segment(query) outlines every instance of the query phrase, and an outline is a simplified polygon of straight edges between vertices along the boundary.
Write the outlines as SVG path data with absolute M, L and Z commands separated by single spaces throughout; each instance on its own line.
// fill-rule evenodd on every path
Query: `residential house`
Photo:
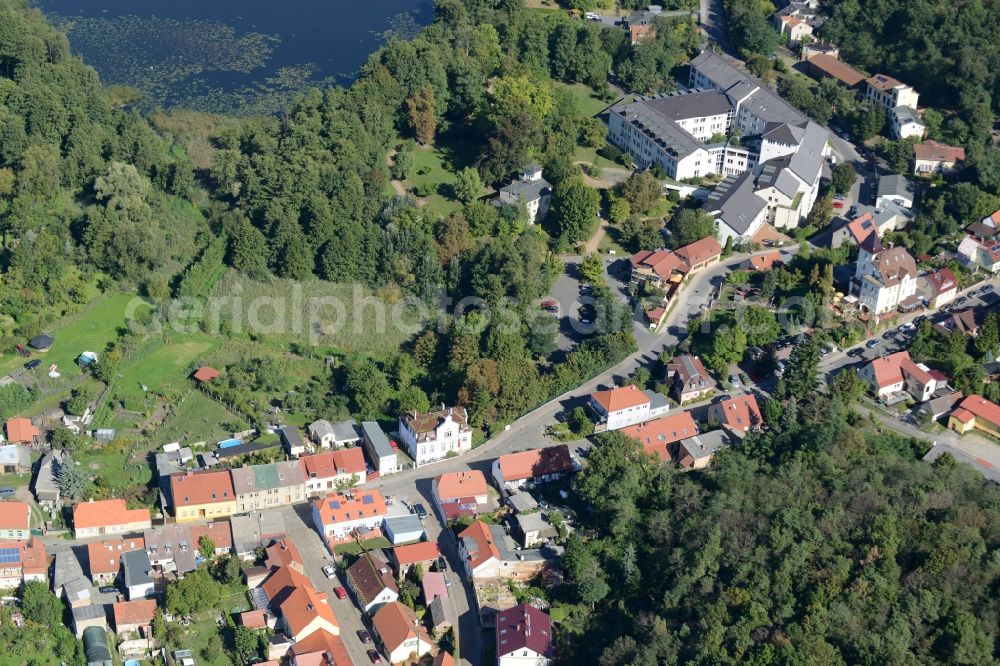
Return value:
M 806 73 L 819 80 L 825 78 L 834 80 L 843 87 L 852 90 L 857 90 L 866 79 L 865 75 L 828 53 L 818 53 L 808 57 L 803 66 Z
M 496 617 L 496 653 L 499 666 L 549 666 L 554 663 L 552 628 L 551 619 L 548 614 L 526 603 L 520 603 L 512 608 L 499 612 Z
M 151 575 L 152 568 L 145 550 L 140 549 L 124 552 L 120 556 L 122 565 L 123 579 L 129 600 L 140 599 L 152 596 L 154 585 Z
M 366 464 L 362 447 L 351 447 L 301 457 L 299 461 L 304 479 L 306 494 L 310 496 L 325 494 L 343 488 L 365 483 L 367 479 Z
M 229 470 L 201 470 L 172 475 L 170 479 L 171 496 L 174 503 L 175 518 L 178 523 L 227 517 L 237 513 L 237 500 Z
M 432 666 L 455 666 L 455 660 L 449 652 L 442 650 L 435 657 Z
M 607 430 L 616 430 L 631 424 L 647 420 L 651 417 L 655 401 L 655 412 L 663 414 L 669 407 L 665 399 L 651 391 L 641 389 L 634 385 L 628 385 L 604 390 L 595 391 L 590 397 L 590 406 L 596 415 L 599 423 Z
M 550 206 L 553 188 L 551 184 L 543 178 L 541 167 L 537 165 L 528 165 L 524 169 L 519 179 L 500 188 L 497 199 L 497 203 L 503 205 L 517 206 L 522 203 L 527 211 L 529 224 L 534 224 L 543 220 L 546 216 Z
M 745 171 L 736 175 L 729 175 L 716 185 L 708 196 L 704 210 L 715 218 L 718 225 L 718 235 L 722 242 L 732 239 L 733 243 L 748 243 L 758 233 L 768 217 L 768 202 L 756 194 L 756 185 L 753 171 Z M 785 198 L 789 203 L 797 192 L 790 188 L 790 196 L 786 194 Z
M 75 553 L 71 550 L 56 552 L 54 557 L 52 586 L 54 594 L 64 598 L 71 608 L 90 604 L 90 597 L 91 583 L 85 577 L 79 561 Z
M 840 50 L 838 46 L 830 42 L 817 41 L 813 41 L 808 43 L 800 45 L 800 60 L 809 60 L 816 55 L 826 55 L 834 59 L 839 59 Z M 866 76 L 860 74 L 862 82 Z
M 484 580 L 501 578 L 522 581 L 528 580 L 547 568 L 548 557 L 540 550 L 516 550 L 517 546 L 500 525 L 488 525 L 480 520 L 476 520 L 459 534 L 459 551 L 467 576 L 477 580 Z
M 386 515 L 386 505 L 381 492 L 374 490 L 354 490 L 332 493 L 312 501 L 312 515 L 314 525 L 324 541 L 343 539 L 356 532 L 365 533 L 379 528 Z
M 670 415 L 644 423 L 625 428 L 620 432 L 639 441 L 647 454 L 654 454 L 664 461 L 676 460 L 675 443 L 698 434 L 698 428 L 690 413 L 686 411 L 679 411 Z
M 402 516 L 386 517 L 383 526 L 383 530 L 387 539 L 394 545 L 408 543 L 421 540 L 425 534 L 422 522 L 419 517 L 413 514 L 409 514 Z
M 97 585 L 113 584 L 117 577 L 121 568 L 120 558 L 123 553 L 135 550 L 141 550 L 145 548 L 145 540 L 141 537 L 131 537 L 125 538 L 118 536 L 112 538 L 87 544 L 88 562 L 91 580 Z
M 116 633 L 120 636 L 136 634 L 146 638 L 152 638 L 152 624 L 156 614 L 157 604 L 156 599 L 142 599 L 140 600 L 118 602 L 113 604 L 113 619 Z
M 266 604 L 273 612 L 277 613 L 280 606 L 294 590 L 303 587 L 312 587 L 308 575 L 288 566 L 274 569 L 260 585 L 259 587 L 266 599 Z
M 748 433 L 761 427 L 763 420 L 755 397 L 751 393 L 732 397 L 713 404 L 709 407 L 708 420 L 718 422 L 724 430 L 737 439 L 743 439 Z
M 401 664 L 413 657 L 419 657 L 429 652 L 433 646 L 431 639 L 412 609 L 397 601 L 393 601 L 382 606 L 373 616 L 373 625 L 380 645 L 390 664 Z
M 281 512 L 268 511 L 270 512 L 256 512 L 246 515 L 234 516 L 230 518 L 230 525 L 233 542 L 232 552 L 244 560 L 252 560 L 256 558 L 256 549 L 267 545 L 273 540 L 284 536 L 286 532 Z
M 233 541 L 230 520 L 220 520 L 203 524 L 191 525 L 190 530 L 193 544 L 200 550 L 202 537 L 211 542 L 214 547 L 214 552 L 216 556 L 231 553 L 233 548 Z
M 866 79 L 865 100 L 888 115 L 894 109 L 898 107 L 909 107 L 916 110 L 920 96 L 913 88 L 885 74 L 877 74 Z
M 482 472 L 477 470 L 443 473 L 432 481 L 432 495 L 437 509 L 442 519 L 446 523 L 457 518 L 465 516 L 474 516 L 488 508 L 488 493 L 486 479 Z
M 441 410 L 426 413 L 412 412 L 399 416 L 399 435 L 403 445 L 408 451 L 416 466 L 419 466 L 469 451 L 472 447 L 472 430 L 468 423 L 468 416 L 464 407 L 445 407 L 443 404 Z
M 421 579 L 421 583 L 422 593 L 425 604 L 428 604 L 436 598 L 446 599 L 449 597 L 448 588 L 448 583 L 443 572 L 426 572 Z
M 436 542 L 424 541 L 395 547 L 389 551 L 390 559 L 397 576 L 401 579 L 413 568 L 419 564 L 425 572 L 429 571 L 431 565 L 435 564 L 442 554 Z
M 958 282 L 951 270 L 947 268 L 939 268 L 918 278 L 917 285 L 917 292 L 931 309 L 941 309 L 956 299 L 958 289 Z
M 321 419 L 310 424 L 307 429 L 310 439 L 322 448 L 339 447 L 359 442 L 361 437 L 358 431 L 358 425 L 356 421 L 351 419 L 334 423 Z
M 355 662 L 351 658 L 343 641 L 339 635 L 321 629 L 314 632 L 291 646 L 291 666 L 354 666 Z M 275 661 L 275 666 L 280 662 Z
M 947 378 L 938 371 L 933 371 L 925 365 L 913 362 L 908 352 L 904 350 L 883 357 L 877 358 L 864 365 L 859 371 L 859 376 L 868 383 L 873 393 L 879 398 L 886 399 L 895 394 L 905 390 L 918 402 L 924 402 L 930 399 L 937 390 L 947 385 Z
M 806 37 L 812 38 L 813 28 L 806 20 L 797 16 L 789 15 L 776 15 L 775 26 L 781 36 L 786 37 L 789 45 L 797 45 Z
M 282 599 L 277 608 L 280 615 L 282 632 L 294 641 L 298 642 L 318 631 L 325 631 L 333 635 L 339 635 L 339 625 L 331 607 L 328 602 L 326 594 L 317 592 L 312 586 L 307 584 L 294 588 Z
M 10 444 L 6 445 L 0 445 L 0 473 L 5 474 L 24 474 L 31 471 L 31 465 L 30 452 L 28 448 L 19 444 Z
M 719 429 L 700 434 L 681 440 L 677 446 L 677 464 L 684 469 L 703 469 L 710 464 L 716 452 L 730 443 L 727 430 Z
M 957 259 L 960 264 L 972 270 L 979 268 L 994 274 L 1000 271 L 1000 241 L 993 239 L 981 239 L 968 234 L 960 243 L 957 252 Z
M 396 453 L 385 434 L 376 421 L 364 421 L 362 427 L 363 447 L 368 456 L 374 471 L 381 476 L 398 472 L 398 463 Z
M 354 591 L 358 605 L 366 613 L 371 613 L 377 610 L 382 605 L 396 601 L 399 596 L 399 590 L 388 564 L 369 551 L 362 554 L 346 571 L 346 579 L 349 587 Z
M 645 282 L 660 289 L 670 290 L 675 288 L 690 274 L 718 262 L 721 256 L 722 247 L 714 237 L 710 236 L 685 246 L 672 250 L 640 251 L 630 257 L 630 279 L 632 283 Z
M 0 540 L 27 540 L 31 538 L 30 525 L 30 507 L 26 502 L 14 501 L 1 501 L 0 506 Z
M 502 455 L 492 463 L 492 475 L 497 487 L 506 493 L 525 487 L 560 479 L 577 469 L 567 444 Z
M 41 434 L 39 428 L 34 425 L 29 418 L 18 417 L 7 420 L 5 430 L 6 430 L 7 440 L 10 444 L 21 444 L 29 446 L 34 446 L 41 443 Z
M 913 183 L 904 176 L 896 174 L 890 174 L 879 177 L 877 190 L 876 207 L 884 207 L 888 201 L 904 208 L 909 209 L 913 207 L 915 198 L 915 188 Z
M 777 265 L 782 264 L 780 251 L 774 251 L 749 257 L 741 266 L 742 269 L 758 272 L 767 272 L 773 269 Z
M 68 452 L 62 449 L 57 449 L 46 452 L 39 461 L 33 484 L 33 490 L 35 497 L 39 504 L 46 508 L 59 508 L 61 504 L 61 495 L 56 478 L 56 471 L 59 465 L 68 458 Z
M 922 139 L 926 133 L 926 125 L 921 118 L 916 108 L 907 106 L 898 106 L 888 112 L 889 129 L 894 138 L 899 139 L 915 138 Z
M 128 509 L 125 499 L 109 499 L 104 500 L 81 502 L 73 506 L 73 514 L 74 534 L 77 539 L 114 534 L 119 534 L 139 531 L 151 527 L 151 518 L 149 509 Z
M 298 457 L 306 452 L 306 445 L 301 436 L 297 428 L 290 426 L 284 426 L 276 428 L 285 451 L 292 457 Z
M 289 505 L 305 501 L 306 497 L 305 481 L 301 464 L 297 461 L 284 461 L 269 464 L 245 466 L 231 470 L 232 483 L 236 496 L 237 514 Z
M 977 337 L 979 330 L 980 322 L 977 316 L 977 312 L 971 308 L 948 314 L 944 319 L 934 323 L 933 329 L 941 333 L 947 335 L 954 333 L 960 333 L 972 337 Z
M 558 530 L 547 520 L 547 516 L 541 512 L 518 514 L 513 517 L 514 531 L 519 537 L 521 545 L 525 548 L 532 548 L 558 536 Z
M 144 545 L 150 565 L 157 571 L 174 574 L 181 576 L 196 569 L 201 560 L 198 545 L 192 534 L 192 526 L 181 524 L 168 524 L 163 526 L 145 530 L 143 534 Z
M 28 540 L 0 540 L 0 589 L 18 589 L 23 583 L 33 581 L 46 582 L 48 575 L 48 562 L 44 545 L 40 540 L 32 538 Z
M 1000 437 L 1000 406 L 980 396 L 974 394 L 963 399 L 957 408 L 953 410 L 949 418 L 948 427 L 961 433 L 966 433 L 976 428 L 994 437 Z
M 911 307 L 919 302 L 916 291 L 918 273 L 915 260 L 902 246 L 885 249 L 880 240 L 873 233 L 860 245 L 855 275 L 855 280 L 859 288 L 859 305 L 873 314 L 881 314 L 902 307 Z
M 965 153 L 964 148 L 944 145 L 932 140 L 928 140 L 914 145 L 914 175 L 929 175 L 933 174 L 948 175 L 957 171 L 959 163 L 965 161 Z
M 715 388 L 715 384 L 709 375 L 699 357 L 688 354 L 684 354 L 673 357 L 666 367 L 666 381 L 670 386 L 675 398 L 682 404 L 697 400 L 709 393 Z

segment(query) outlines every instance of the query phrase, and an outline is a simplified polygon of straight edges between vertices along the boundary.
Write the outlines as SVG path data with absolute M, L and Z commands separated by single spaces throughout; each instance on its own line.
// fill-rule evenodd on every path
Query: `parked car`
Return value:
M 15 497 L 16 489 L 12 487 L 0 487 L 0 499 L 7 499 Z
M 335 578 L 336 574 L 334 567 L 327 565 L 322 567 L 322 571 L 326 578 L 331 579 Z
M 730 375 L 729 380 L 730 386 L 733 388 L 740 388 L 740 381 L 737 375 L 733 374 L 734 375 Z
M 38 367 L 41 365 L 41 361 L 38 359 L 33 359 L 28 361 L 25 365 L 26 368 L 30 370 Z
M 113 586 L 103 586 L 99 588 L 100 593 L 105 594 L 110 594 L 117 593 L 118 589 Z
M 367 650 L 367 654 L 372 664 L 373 663 L 378 663 L 382 660 L 377 650 L 373 649 Z
M 985 294 L 986 293 L 992 292 L 994 289 L 993 285 L 985 285 L 981 290 L 981 292 Z
M 876 347 L 881 343 L 878 339 L 874 339 L 869 341 L 866 345 L 867 349 L 872 349 Z
M 911 331 L 916 329 L 916 325 L 912 322 L 907 322 L 900 326 L 899 330 L 906 332 Z
M 361 630 L 357 630 L 356 634 L 361 642 L 367 644 L 373 642 L 369 632 L 363 629 L 359 629 Z
M 920 315 L 913 320 L 914 325 L 919 325 L 928 319 L 928 315 Z
M 882 337 L 886 340 L 891 340 L 896 332 L 893 330 L 889 330 L 884 333 Z
M 428 514 L 424 506 L 418 502 L 413 505 L 413 510 L 420 520 L 423 520 L 427 518 Z
M 438 570 L 443 572 L 448 570 L 447 559 L 443 556 L 439 556 L 437 564 L 438 564 Z
M 341 586 L 338 586 L 334 588 L 335 595 L 340 599 L 346 599 L 348 595 L 346 589 Z

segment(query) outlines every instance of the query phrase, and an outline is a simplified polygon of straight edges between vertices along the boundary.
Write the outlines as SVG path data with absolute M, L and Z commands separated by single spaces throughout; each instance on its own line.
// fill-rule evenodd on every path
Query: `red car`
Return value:
M 339 599 L 346 599 L 348 595 L 346 590 L 342 586 L 338 586 L 334 588 L 334 592 Z
M 381 660 L 379 653 L 374 649 L 371 649 L 366 652 L 369 658 L 372 663 L 379 663 Z
M 842 209 L 845 204 L 844 198 L 834 198 L 832 202 L 832 207 L 836 209 Z

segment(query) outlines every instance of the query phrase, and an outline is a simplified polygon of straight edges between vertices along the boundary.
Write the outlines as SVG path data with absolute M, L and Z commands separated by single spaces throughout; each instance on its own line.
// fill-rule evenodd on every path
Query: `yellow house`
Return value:
M 237 500 L 229 470 L 212 470 L 207 471 L 179 473 L 171 476 L 171 494 L 175 517 L 178 523 L 200 520 L 209 520 L 231 516 L 237 512 Z
M 966 433 L 976 429 L 980 430 L 994 437 L 1000 438 L 1000 406 L 978 395 L 970 395 L 964 399 L 954 411 L 949 415 L 948 427 L 960 433 Z

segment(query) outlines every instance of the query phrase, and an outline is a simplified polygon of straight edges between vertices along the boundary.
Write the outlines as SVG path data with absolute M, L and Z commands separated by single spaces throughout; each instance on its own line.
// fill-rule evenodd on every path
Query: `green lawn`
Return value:
M 193 389 L 182 398 L 172 414 L 155 433 L 154 438 L 157 444 L 176 442 L 188 445 L 194 442 L 204 441 L 213 443 L 231 435 L 231 431 L 224 429 L 222 423 L 243 423 L 242 419 L 217 402 Z
M 101 297 L 85 307 L 78 315 L 56 325 L 50 332 L 54 341 L 51 350 L 46 353 L 33 355 L 43 363 L 39 371 L 46 369 L 50 364 L 56 364 L 63 377 L 70 378 L 81 374 L 81 370 L 74 361 L 84 351 L 91 351 L 101 354 L 105 349 L 106 345 L 117 337 L 117 329 L 125 326 L 125 314 L 127 306 L 136 296 L 132 294 L 120 293 L 112 293 Z M 11 356 L 0 359 L 0 374 L 7 374 L 23 364 L 25 359 L 19 356 Z
M 165 394 L 176 393 L 189 387 L 188 371 L 191 364 L 200 357 L 223 344 L 223 338 L 199 334 L 185 335 L 171 334 L 168 342 L 151 353 L 139 359 L 125 370 L 117 382 L 116 397 L 139 397 L 143 395 L 141 385 L 146 385 L 150 390 Z
M 572 158 L 573 162 L 583 162 L 588 164 L 592 164 L 602 169 L 609 168 L 625 169 L 624 165 L 612 161 L 598 155 L 595 148 L 581 146 L 577 146 L 573 153 Z
M 334 549 L 335 555 L 359 555 L 362 551 L 362 545 L 357 542 L 351 542 L 336 546 Z M 362 541 L 365 550 L 388 548 L 393 545 L 384 537 L 377 537 L 375 538 Z
M 569 84 L 554 81 L 553 85 L 556 89 L 560 89 L 569 91 L 576 101 L 577 109 L 582 115 L 588 116 L 594 116 L 606 109 L 609 105 L 609 103 L 599 98 L 591 87 L 581 83 Z
M 98 478 L 101 486 L 110 490 L 110 494 L 119 497 L 126 492 L 134 489 L 139 486 L 146 486 L 151 482 L 153 474 L 152 469 L 145 459 L 129 462 L 129 452 L 112 452 L 105 449 L 79 449 L 73 455 L 74 460 L 80 464 L 87 474 Z

